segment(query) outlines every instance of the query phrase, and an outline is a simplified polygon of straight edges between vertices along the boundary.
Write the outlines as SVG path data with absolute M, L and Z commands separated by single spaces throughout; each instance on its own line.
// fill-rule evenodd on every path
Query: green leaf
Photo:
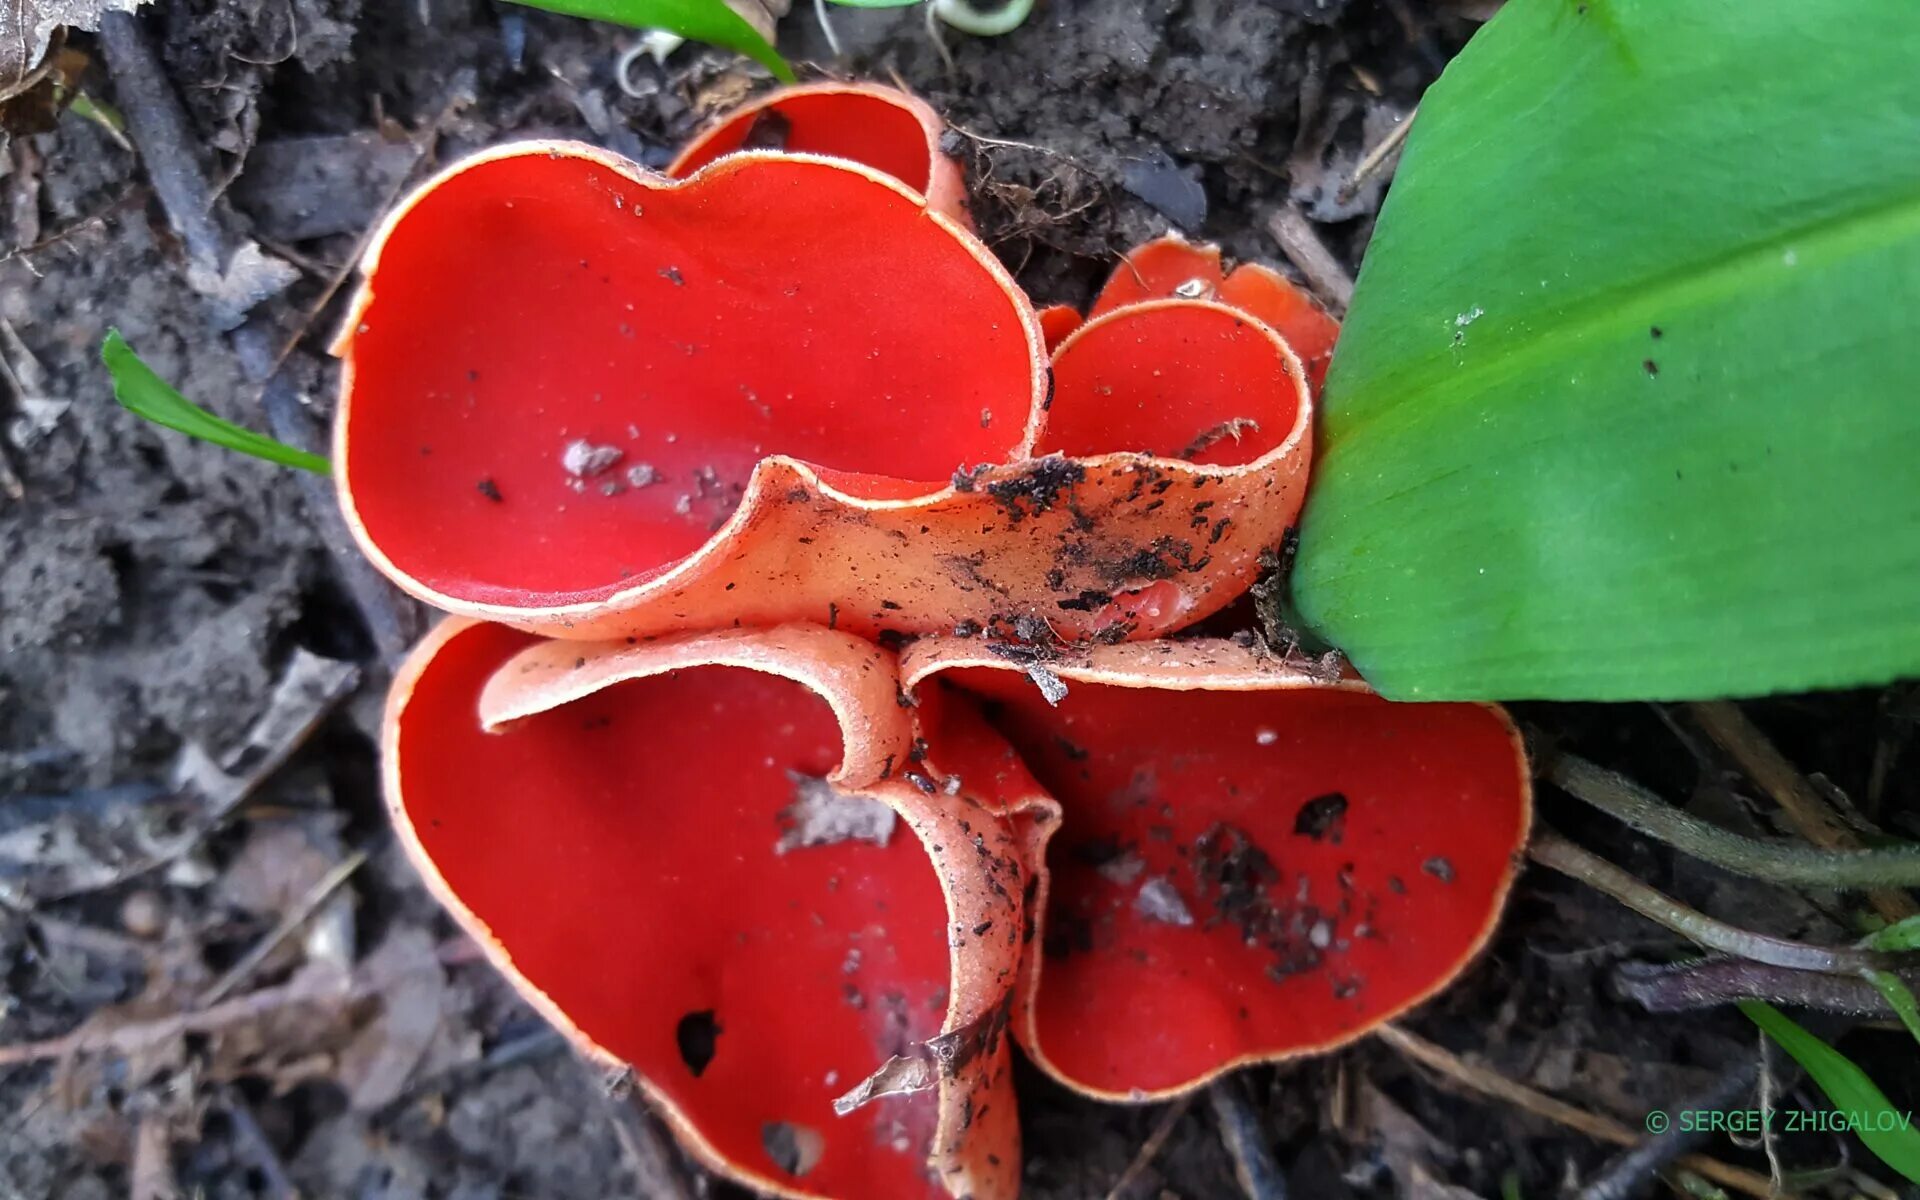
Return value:
M 1920 915 L 1915 915 L 1881 928 L 1863 940 L 1862 945 L 1871 949 L 1884 952 L 1898 952 L 1920 950 Z
M 1886 1096 L 1855 1063 L 1772 1006 L 1760 1001 L 1742 1000 L 1738 1007 L 1807 1071 L 1838 1112 L 1854 1118 L 1856 1136 L 1890 1168 L 1912 1182 L 1920 1182 L 1920 1132 L 1914 1129 L 1910 1113 L 1894 1109 Z
M 1916 1001 L 1914 994 L 1899 977 L 1891 973 L 1870 968 L 1862 971 L 1862 977 L 1879 991 L 1916 1041 L 1920 1043 L 1920 1001 Z
M 329 460 L 228 422 L 193 403 L 169 385 L 142 361 L 116 330 L 108 330 L 100 355 L 111 373 L 116 400 L 130 412 L 152 422 L 199 439 L 269 461 L 326 475 L 332 473 Z
M 689 39 L 728 48 L 753 58 L 785 83 L 796 79 L 789 65 L 755 28 L 720 0 L 509 0 L 514 3 L 574 17 L 599 20 L 641 29 L 663 29 Z
M 1319 462 L 1305 515 L 1293 589 L 1301 614 L 1393 698 L 1690 698 L 1875 683 L 1920 670 L 1920 251 L 1920 72 L 1914 65 L 1920 7 L 1911 0 L 1510 0 L 1427 93 L 1370 246 L 1325 390 Z

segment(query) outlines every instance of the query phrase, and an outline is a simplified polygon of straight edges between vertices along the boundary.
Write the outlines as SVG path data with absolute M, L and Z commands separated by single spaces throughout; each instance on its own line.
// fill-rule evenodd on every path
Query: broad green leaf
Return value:
M 509 0 L 514 3 L 571 16 L 604 21 L 641 29 L 663 29 L 689 39 L 728 48 L 755 59 L 782 81 L 793 83 L 795 76 L 786 62 L 756 29 L 720 0 Z
M 117 401 L 129 411 L 149 421 L 205 441 L 269 461 L 325 475 L 331 472 L 329 460 L 228 422 L 193 403 L 169 385 L 142 361 L 116 330 L 109 330 L 100 354 L 111 375 Z
M 1920 1182 L 1920 1132 L 1913 1126 L 1911 1113 L 1895 1108 L 1878 1086 L 1854 1062 L 1766 1002 L 1741 1000 L 1738 1007 L 1806 1070 L 1837 1111 L 1854 1120 L 1854 1132 L 1861 1142 L 1889 1167 L 1910 1181 Z
M 1293 581 L 1299 612 L 1387 695 L 1397 698 L 1687 698 L 1864 684 L 1920 671 L 1920 147 L 1920 5 L 1911 0 L 1510 0 L 1427 93 L 1370 246 L 1327 384 L 1317 467 Z

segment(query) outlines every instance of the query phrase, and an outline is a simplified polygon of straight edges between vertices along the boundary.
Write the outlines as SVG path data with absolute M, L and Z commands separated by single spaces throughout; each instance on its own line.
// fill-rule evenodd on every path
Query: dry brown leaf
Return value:
M 64 26 L 96 31 L 104 14 L 110 11 L 134 11 L 146 0 L 0 0 L 0 100 L 10 97 L 32 84 L 56 29 Z

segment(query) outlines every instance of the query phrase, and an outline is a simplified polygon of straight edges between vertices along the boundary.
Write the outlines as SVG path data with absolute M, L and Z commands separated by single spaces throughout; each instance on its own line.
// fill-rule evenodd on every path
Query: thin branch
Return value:
M 1574 755 L 1556 752 L 1546 758 L 1542 774 L 1549 782 L 1644 834 L 1709 863 L 1735 873 L 1784 885 L 1852 889 L 1880 886 L 1920 886 L 1920 845 L 1865 849 L 1827 849 L 1795 843 L 1766 841 L 1739 835 L 1689 815 L 1633 781 Z
M 1614 990 L 1652 1013 L 1671 1013 L 1719 1006 L 1745 999 L 1758 999 L 1781 1005 L 1880 1019 L 1893 1019 L 1896 1015 L 1881 993 L 1864 979 L 1846 975 L 1788 969 L 1736 958 L 1716 957 L 1675 964 L 1628 962 L 1616 967 L 1612 979 Z M 1920 986 L 1920 972 L 1901 975 L 1912 986 Z
M 1418 111 L 1417 105 L 1374 147 L 1366 153 L 1336 193 L 1336 199 L 1342 203 L 1350 203 L 1371 176 L 1376 173 L 1405 142 Z
M 1489 1069 L 1471 1064 L 1441 1047 L 1392 1024 L 1379 1028 L 1376 1035 L 1402 1054 L 1470 1090 L 1506 1102 L 1536 1116 L 1577 1131 L 1593 1139 L 1627 1147 L 1637 1146 L 1644 1140 L 1641 1134 L 1610 1118 L 1581 1109 L 1509 1079 Z M 1778 1196 L 1767 1177 L 1697 1154 L 1685 1154 L 1674 1160 L 1675 1165 L 1729 1188 L 1766 1200 Z
M 1351 304 L 1354 286 L 1352 278 L 1323 242 L 1313 224 L 1296 205 L 1289 204 L 1275 210 L 1267 219 L 1266 227 L 1289 259 L 1302 273 L 1317 296 L 1335 317 L 1344 315 Z
M 1236 1076 L 1226 1076 L 1208 1085 L 1207 1096 L 1218 1124 L 1222 1139 L 1234 1163 L 1236 1179 L 1248 1200 L 1285 1200 L 1289 1194 L 1285 1178 L 1268 1148 L 1260 1122 L 1252 1111 Z
M 277 947 L 306 923 L 345 881 L 368 860 L 366 850 L 356 850 L 324 875 L 283 917 L 279 923 L 244 955 L 199 998 L 198 1007 L 205 1008 L 217 1003 L 250 977 Z
M 1708 949 L 1789 968 L 1851 974 L 1867 968 L 1897 967 L 1901 962 L 1897 956 L 1849 947 L 1825 947 L 1751 932 L 1723 923 L 1654 889 L 1630 873 L 1547 829 L 1537 831 L 1528 853 L 1537 862 L 1583 882 L 1645 916 Z
M 1120 1200 L 1125 1192 L 1157 1156 L 1174 1130 L 1190 1108 L 1192 1097 L 1191 1093 L 1167 1105 L 1147 1138 L 1142 1144 L 1135 1156 L 1107 1193 L 1106 1200 Z

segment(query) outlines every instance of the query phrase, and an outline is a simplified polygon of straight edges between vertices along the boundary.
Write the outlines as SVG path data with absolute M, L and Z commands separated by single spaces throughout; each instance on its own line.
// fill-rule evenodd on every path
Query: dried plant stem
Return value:
M 1736 704 L 1726 701 L 1692 703 L 1688 710 L 1708 734 L 1776 801 L 1788 821 L 1802 837 L 1818 846 L 1835 851 L 1853 851 L 1860 844 L 1854 832 L 1833 807 L 1751 721 Z M 1908 876 L 1899 879 L 1870 881 L 1881 886 L 1868 897 L 1877 911 L 1889 921 L 1898 921 L 1920 912 L 1912 897 L 1892 888 L 1920 886 L 1920 877 Z M 1920 847 L 1912 847 L 1908 858 L 1920 865 Z
M 366 850 L 356 850 L 324 875 L 276 925 L 199 998 L 198 1007 L 205 1009 L 223 999 L 250 977 L 276 948 L 308 921 L 344 882 L 368 860 Z
M 1233 1162 L 1236 1179 L 1247 1200 L 1287 1200 L 1288 1190 L 1284 1176 L 1268 1148 L 1261 1124 L 1251 1109 L 1237 1077 L 1230 1075 L 1213 1081 L 1207 1088 L 1207 1096 L 1218 1124 L 1221 1137 Z
M 1135 1156 L 1107 1193 L 1106 1200 L 1118 1200 L 1157 1156 L 1172 1133 L 1191 1106 L 1192 1095 L 1188 1094 L 1168 1104 Z
M 1882 994 L 1866 980 L 1853 976 L 1787 969 L 1737 958 L 1715 957 L 1677 964 L 1623 963 L 1613 972 L 1613 989 L 1651 1012 L 1664 1013 L 1698 1010 L 1750 999 L 1834 1013 L 1889 1020 L 1897 1016 Z M 1920 973 L 1908 972 L 1899 976 L 1911 986 L 1920 986 Z
M 1593 1139 L 1626 1147 L 1638 1146 L 1643 1140 L 1642 1134 L 1611 1118 L 1581 1109 L 1507 1078 L 1491 1070 L 1470 1063 L 1439 1046 L 1392 1024 L 1381 1027 L 1376 1035 L 1400 1053 L 1472 1091 L 1506 1102 L 1534 1115 L 1579 1132 Z M 1767 1200 L 1778 1196 L 1765 1176 L 1697 1154 L 1685 1154 L 1673 1160 L 1674 1165 L 1736 1191 Z
M 1897 956 L 1849 947 L 1826 947 L 1753 933 L 1721 922 L 1654 889 L 1630 873 L 1547 829 L 1538 830 L 1528 852 L 1534 861 L 1579 880 L 1705 948 L 1779 966 L 1833 973 L 1855 974 L 1864 969 L 1898 966 Z
M 1338 190 L 1335 197 L 1342 203 L 1350 202 L 1360 189 L 1389 159 L 1404 144 L 1418 110 L 1416 105 L 1377 145 L 1368 151 L 1355 167 L 1349 178 Z
M 1631 780 L 1571 754 L 1555 753 L 1545 761 L 1542 775 L 1559 788 L 1605 812 L 1639 832 L 1723 869 L 1780 884 L 1845 889 L 1884 886 L 1920 886 L 1920 845 L 1870 849 L 1823 848 L 1787 842 L 1765 841 L 1736 834 L 1687 814 Z
M 1318 299 L 1336 316 L 1344 315 L 1352 300 L 1354 285 L 1352 278 L 1323 242 L 1313 224 L 1297 206 L 1290 203 L 1275 210 L 1267 219 L 1266 227 L 1288 258 L 1302 273 Z

